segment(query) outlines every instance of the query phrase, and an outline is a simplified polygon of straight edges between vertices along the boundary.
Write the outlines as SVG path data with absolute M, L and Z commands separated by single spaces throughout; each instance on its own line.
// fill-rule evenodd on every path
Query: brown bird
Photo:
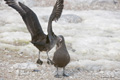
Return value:
M 67 76 L 69 75 L 65 74 L 65 69 L 66 65 L 70 62 L 70 56 L 67 50 L 65 43 L 64 37 L 61 35 L 59 36 L 60 40 L 59 39 L 56 46 L 56 50 L 53 57 L 53 61 L 54 65 L 57 69 L 57 75 L 56 73 L 55 77 L 59 78 L 58 70 L 58 66 L 59 67 L 63 68 L 63 76 L 69 77 Z
M 19 12 L 19 13 L 21 16 L 27 27 L 27 28 L 31 35 L 31 40 L 32 38 L 31 42 L 33 45 L 39 49 L 39 54 L 37 62 L 38 64 L 42 64 L 44 62 L 40 60 L 40 52 L 45 51 L 46 51 L 48 59 L 47 58 L 47 63 L 52 63 L 52 62 L 49 57 L 48 53 L 54 46 L 57 42 L 58 39 L 59 41 L 59 37 L 57 37 L 54 33 L 52 29 L 52 21 L 56 21 L 60 18 L 63 8 L 63 4 L 64 0 L 57 0 L 52 12 L 49 19 L 47 30 L 48 34 L 46 35 L 43 31 L 36 15 L 32 10 L 25 5 L 20 2 L 16 3 L 15 0 L 4 0 L 6 1 L 6 5 L 7 4 L 18 12 Z

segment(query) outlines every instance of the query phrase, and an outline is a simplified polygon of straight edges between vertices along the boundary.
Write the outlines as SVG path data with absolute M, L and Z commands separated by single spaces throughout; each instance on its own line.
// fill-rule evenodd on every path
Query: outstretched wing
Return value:
M 57 0 L 53 10 L 51 16 L 50 15 L 50 20 L 51 20 L 54 21 L 52 20 L 56 21 L 60 18 L 64 5 L 63 6 L 64 0 Z
M 51 36 L 54 34 L 52 30 L 52 21 L 56 21 L 60 18 L 64 5 L 63 6 L 64 0 L 57 0 L 52 12 L 52 13 L 49 19 L 48 28 L 48 35 L 52 35 Z
M 32 39 L 37 37 L 38 39 L 38 36 L 44 36 L 45 35 L 42 29 L 37 17 L 35 13 L 29 8 L 23 4 L 19 2 L 19 6 L 14 0 L 5 0 L 8 5 L 13 8 L 17 11 L 19 12 L 23 19 L 23 20 L 25 23 L 30 33 L 31 33 Z
M 20 13 L 21 16 L 25 14 L 26 13 L 22 8 L 21 9 L 19 5 L 18 7 L 18 4 L 14 1 L 16 0 L 3 0 L 6 1 L 6 4 L 9 4 L 7 5 L 13 8 Z

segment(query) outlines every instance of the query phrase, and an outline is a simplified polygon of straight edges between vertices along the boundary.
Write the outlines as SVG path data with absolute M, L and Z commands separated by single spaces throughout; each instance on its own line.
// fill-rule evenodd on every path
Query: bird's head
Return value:
M 64 38 L 61 34 L 60 36 L 59 34 L 57 42 L 57 47 L 60 47 L 64 42 Z

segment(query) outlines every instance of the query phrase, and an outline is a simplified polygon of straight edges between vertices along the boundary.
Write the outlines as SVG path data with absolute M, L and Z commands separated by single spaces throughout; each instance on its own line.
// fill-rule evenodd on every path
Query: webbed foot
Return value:
M 64 73 L 63 74 L 64 77 L 69 77 L 69 75 Z
M 36 63 L 42 65 L 43 64 L 43 60 L 42 62 L 39 58 Z
M 57 74 L 53 76 L 56 78 L 61 78 L 61 76 Z
M 53 61 L 48 58 L 47 61 L 48 64 L 51 65 L 49 64 L 53 65 Z

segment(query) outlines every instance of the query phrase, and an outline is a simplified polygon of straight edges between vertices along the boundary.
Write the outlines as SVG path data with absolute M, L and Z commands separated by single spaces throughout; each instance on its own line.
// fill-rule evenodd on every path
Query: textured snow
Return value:
M 95 10 L 96 9 L 108 10 L 117 9 L 115 10 L 120 9 L 120 0 L 65 0 L 65 9 L 69 9 L 80 10 L 86 10 L 87 8 L 87 10 L 91 9 Z M 27 4 L 25 5 L 29 5 L 29 7 L 40 6 L 45 6 L 43 7 L 49 6 L 53 6 L 55 4 L 55 0 L 50 0 L 52 1 L 46 0 L 16 0 L 16 3 L 18 1 L 22 1 L 20 2 Z M 0 7 L 1 5 L 0 9 L 4 8 L 5 4 L 4 6 L 4 0 L 0 0 L 1 2 L 0 3 Z
M 115 10 L 120 8 L 117 5 L 115 9 L 112 7 L 116 5 L 119 3 L 119 0 L 66 0 L 72 5 L 71 10 L 68 9 L 69 7 L 67 3 L 66 3 L 65 7 L 67 7 L 66 9 L 64 9 L 61 19 L 57 22 L 53 22 L 53 31 L 58 35 L 63 35 L 65 38 L 67 47 L 69 52 L 71 56 L 71 61 L 69 65 L 67 66 L 78 67 L 88 70 L 98 71 L 113 70 L 120 69 L 120 18 L 120 10 Z M 5 5 L 4 4 L 4 8 L 0 8 L 0 50 L 5 51 L 3 50 L 10 52 L 15 53 L 13 52 L 21 53 L 25 54 L 25 53 L 34 55 L 38 54 L 38 50 L 30 43 L 31 39 L 29 32 L 28 32 L 26 27 L 19 14 L 14 10 Z M 37 14 L 38 17 L 42 27 L 46 34 L 47 30 L 47 27 L 48 15 L 50 15 L 52 11 L 52 7 L 41 7 L 38 5 L 34 5 L 37 3 L 32 3 L 35 1 L 31 0 L 22 0 L 24 3 L 31 7 L 33 11 Z M 82 10 L 78 9 L 74 10 L 74 9 L 79 3 L 84 4 L 88 4 L 90 5 L 94 3 L 97 4 L 101 4 L 106 3 L 104 4 L 108 4 L 111 6 L 102 6 L 102 10 L 87 10 L 91 8 L 92 7 L 88 7 L 86 11 L 82 6 Z M 36 64 L 30 63 L 17 63 L 12 67 L 15 68 L 23 68 L 21 69 L 30 68 L 30 69 L 37 68 Z M 99 7 L 94 9 L 101 9 L 100 5 Z M 105 9 L 106 7 L 110 8 L 106 11 Z M 52 49 L 50 53 L 51 53 L 55 52 Z M 3 3 L 5 2 L 1 2 L 1 7 Z M 51 56 L 54 54 L 50 54 Z M 40 54 L 43 55 L 45 54 Z
M 64 14 L 66 15 L 62 15 L 58 21 L 58 23 L 62 23 L 60 24 L 65 23 L 78 23 L 82 22 L 82 20 L 79 16 L 72 14 Z M 43 16 L 42 19 L 46 22 L 50 21 L 49 20 L 49 16 L 47 15 L 48 16 Z
M 29 62 L 25 63 L 18 63 L 14 64 L 11 68 L 18 69 L 34 69 L 38 68 L 37 65 L 37 64 Z

